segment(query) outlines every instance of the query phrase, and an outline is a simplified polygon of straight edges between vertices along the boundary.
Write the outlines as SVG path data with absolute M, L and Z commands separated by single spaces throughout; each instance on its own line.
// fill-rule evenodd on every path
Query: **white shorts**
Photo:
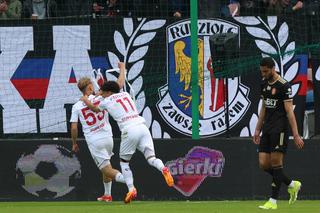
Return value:
M 93 141 L 87 141 L 88 147 L 92 157 L 99 169 L 101 169 L 110 164 L 110 160 L 112 155 L 113 155 L 113 138 L 111 137 L 107 137 L 105 138 L 101 138 L 97 140 Z
M 123 130 L 121 137 L 121 141 L 119 155 L 121 159 L 129 161 L 136 150 L 137 149 L 144 154 L 145 158 L 147 158 L 155 155 L 153 140 L 148 128 L 147 128 L 145 124 L 138 124 L 140 125 L 132 126 L 128 127 L 127 129 Z

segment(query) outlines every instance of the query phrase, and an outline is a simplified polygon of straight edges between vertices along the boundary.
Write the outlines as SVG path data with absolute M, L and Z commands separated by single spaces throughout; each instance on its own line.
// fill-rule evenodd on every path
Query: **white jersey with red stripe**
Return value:
M 112 130 L 109 121 L 108 116 L 109 118 L 108 113 L 106 110 L 101 111 L 103 112 L 96 113 L 91 110 L 86 106 L 84 102 L 80 101 L 79 101 L 73 105 L 72 109 L 72 113 L 71 117 L 70 122 L 78 122 L 78 118 L 79 119 L 82 125 L 84 135 L 87 141 L 87 142 L 99 140 L 98 139 L 109 137 L 112 136 Z M 100 103 L 103 99 L 103 98 L 104 97 L 91 95 L 87 98 L 95 105 L 99 105 Z
M 122 132 L 125 128 L 139 124 L 145 123 L 145 119 L 143 117 L 139 116 L 136 106 L 129 93 L 125 92 L 121 92 L 112 95 L 104 99 L 98 106 L 100 110 L 107 110 L 109 113 L 118 124 L 119 128 Z

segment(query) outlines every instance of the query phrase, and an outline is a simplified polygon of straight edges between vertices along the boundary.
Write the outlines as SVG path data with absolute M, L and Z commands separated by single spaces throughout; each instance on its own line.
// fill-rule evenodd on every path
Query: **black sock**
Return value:
M 272 190 L 272 194 L 271 198 L 278 200 L 276 199 L 278 199 L 281 186 L 281 185 L 283 178 L 282 166 L 275 166 L 277 167 L 273 167 L 273 179 Z
M 282 174 L 283 178 L 282 176 L 282 182 L 288 186 L 289 186 L 292 181 L 292 180 L 287 177 L 283 172 L 282 170 Z
M 292 180 L 290 179 L 282 172 L 282 177 L 283 175 L 282 180 L 282 182 L 288 186 L 289 186 Z M 272 176 L 273 176 L 273 169 L 271 168 L 267 169 L 264 169 L 264 171 Z

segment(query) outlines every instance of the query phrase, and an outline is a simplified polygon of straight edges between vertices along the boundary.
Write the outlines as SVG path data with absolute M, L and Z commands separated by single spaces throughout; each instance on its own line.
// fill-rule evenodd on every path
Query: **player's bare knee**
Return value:
M 265 170 L 271 168 L 271 164 L 270 160 L 268 160 L 264 158 L 259 158 L 259 167 L 263 170 Z
M 271 166 L 274 167 L 282 167 L 282 164 L 283 166 L 282 160 L 278 159 L 271 159 Z
M 266 161 L 260 162 L 259 160 L 259 165 L 260 169 L 265 170 L 270 169 L 271 168 L 271 164 L 268 162 L 264 162 Z
M 106 170 L 107 171 L 111 168 L 109 167 L 113 168 L 109 165 L 111 164 L 107 165 L 103 166 L 105 167 L 100 168 L 101 172 L 104 174 L 106 174 Z
M 271 164 L 271 166 L 274 167 L 282 166 L 283 164 L 283 157 L 282 153 L 278 153 L 276 152 L 271 154 L 271 160 L 270 158 Z
M 110 164 L 106 166 L 101 170 L 104 175 L 104 177 L 111 179 L 109 180 L 114 180 L 116 175 L 119 171 L 115 169 L 112 169 L 114 168 L 110 165 L 112 164 Z

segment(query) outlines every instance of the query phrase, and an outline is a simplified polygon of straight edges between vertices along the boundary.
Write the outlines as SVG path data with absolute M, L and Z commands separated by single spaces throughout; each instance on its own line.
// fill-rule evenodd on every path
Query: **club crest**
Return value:
M 228 103 L 229 115 L 229 126 L 232 127 L 240 120 L 250 106 L 250 102 L 248 98 L 249 88 L 240 83 L 240 77 L 227 79 L 218 79 L 214 77 L 214 71 L 211 66 L 211 57 L 209 41 L 209 36 L 220 33 L 224 33 L 231 32 L 237 34 L 239 43 L 240 43 L 240 27 L 234 23 L 218 19 L 207 19 L 198 21 L 198 76 L 199 98 L 200 136 L 205 137 L 213 136 L 221 134 L 226 131 L 225 113 L 227 105 L 225 100 L 226 80 L 228 84 L 229 99 Z M 167 84 L 159 89 L 159 93 L 160 99 L 157 104 L 157 107 L 164 120 L 174 129 L 183 134 L 188 135 L 192 135 L 192 118 L 191 69 L 191 51 L 190 20 L 183 20 L 167 27 L 166 31 L 167 35 Z

